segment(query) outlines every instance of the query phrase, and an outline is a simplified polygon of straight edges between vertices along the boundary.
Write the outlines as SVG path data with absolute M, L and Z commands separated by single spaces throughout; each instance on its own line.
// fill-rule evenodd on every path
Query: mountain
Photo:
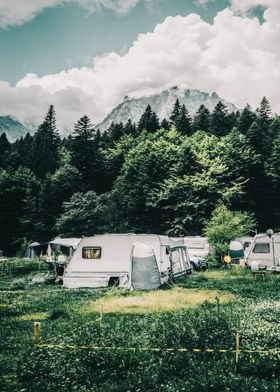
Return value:
M 21 123 L 14 119 L 9 116 L 0 116 L 0 135 L 5 132 L 7 137 L 8 138 L 10 142 L 14 142 L 15 140 L 20 138 L 20 137 L 25 135 L 30 130 L 23 126 Z
M 134 122 L 137 123 L 147 106 L 150 105 L 153 111 L 155 111 L 161 121 L 164 118 L 168 119 L 174 107 L 175 102 L 178 97 L 181 105 L 184 103 L 192 117 L 202 104 L 212 111 L 218 102 L 221 101 L 227 106 L 230 112 L 238 110 L 233 104 L 226 101 L 221 98 L 215 93 L 210 94 L 199 90 L 194 90 L 184 89 L 177 87 L 172 87 L 172 88 L 165 90 L 159 94 L 133 99 L 134 98 L 125 97 L 122 103 L 115 108 L 107 115 L 103 121 L 95 126 L 102 131 L 106 130 L 112 122 L 117 123 L 121 122 L 125 124 L 129 118 Z

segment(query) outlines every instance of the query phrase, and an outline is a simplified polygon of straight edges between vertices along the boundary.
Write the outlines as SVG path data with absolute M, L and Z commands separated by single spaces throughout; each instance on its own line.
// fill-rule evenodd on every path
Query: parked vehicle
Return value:
M 135 278 L 142 281 L 145 275 L 144 269 L 148 273 L 153 281 L 159 280 L 161 284 L 173 279 L 191 272 L 191 266 L 186 247 L 185 245 L 178 244 L 174 244 L 169 237 L 151 234 L 106 234 L 104 235 L 96 235 L 91 237 L 83 238 L 65 270 L 63 281 L 64 286 L 68 288 L 89 287 L 106 287 L 112 285 L 129 288 L 134 288 L 133 281 L 133 271 L 142 267 L 143 276 Z M 138 245 L 145 244 L 146 253 L 140 257 L 142 260 L 137 259 Z M 148 278 L 146 284 L 141 283 L 146 289 L 150 288 L 154 288 L 154 284 L 149 284 Z M 155 262 L 156 260 L 157 268 L 155 268 Z
M 248 253 L 246 256 L 246 262 L 251 268 L 253 264 L 254 269 L 265 269 L 280 272 L 280 233 L 274 233 L 268 230 L 267 233 L 257 234 L 254 238 L 249 248 Z

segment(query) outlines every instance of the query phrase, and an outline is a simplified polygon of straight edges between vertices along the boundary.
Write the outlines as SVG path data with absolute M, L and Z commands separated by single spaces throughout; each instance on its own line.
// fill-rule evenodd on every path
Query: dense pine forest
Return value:
M 90 118 L 85 115 L 74 125 L 72 134 L 67 138 L 61 138 L 56 126 L 56 116 L 54 106 L 50 107 L 44 120 L 33 136 L 29 134 L 13 143 L 9 142 L 5 133 L 0 136 L 0 248 L 8 255 L 20 253 L 29 242 L 48 240 L 56 235 L 67 236 L 83 236 L 106 232 L 128 232 L 165 233 L 173 236 L 202 234 L 206 223 L 217 206 L 223 205 L 227 210 L 247 212 L 256 219 L 258 231 L 269 227 L 280 229 L 280 117 L 272 114 L 269 102 L 263 98 L 258 109 L 253 111 L 248 104 L 242 111 L 231 113 L 223 103 L 219 102 L 211 113 L 203 104 L 192 118 L 189 114 L 188 109 L 177 100 L 170 117 L 160 122 L 156 113 L 148 106 L 137 124 L 130 120 L 125 124 L 113 124 L 103 133 L 93 127 Z

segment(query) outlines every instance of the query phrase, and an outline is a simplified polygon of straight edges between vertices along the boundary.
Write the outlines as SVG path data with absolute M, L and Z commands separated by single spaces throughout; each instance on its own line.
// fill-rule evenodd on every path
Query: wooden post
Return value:
M 39 350 L 40 336 L 40 322 L 35 321 L 34 324 L 34 341 L 35 349 Z
M 101 302 L 100 304 L 100 315 L 99 319 L 100 323 L 100 333 L 101 331 L 102 326 L 103 314 L 103 306 Z
M 236 337 L 236 359 L 235 357 L 236 366 L 238 365 L 240 352 L 240 336 L 238 331 L 237 330 Z

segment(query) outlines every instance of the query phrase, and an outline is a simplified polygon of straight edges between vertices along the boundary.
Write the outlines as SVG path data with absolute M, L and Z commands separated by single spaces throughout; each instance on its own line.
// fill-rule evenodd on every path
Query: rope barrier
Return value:
M 163 348 L 131 347 L 122 347 L 110 346 L 78 345 L 51 344 L 38 344 L 35 348 L 46 348 L 69 349 L 89 349 L 95 351 L 128 351 L 159 352 L 178 352 L 201 353 L 240 353 L 259 353 L 276 355 L 280 355 L 280 350 L 264 350 L 242 349 L 216 349 L 208 348 L 204 349 L 196 348 Z
M 40 344 L 40 323 L 36 321 L 34 323 L 34 344 L 36 351 L 40 348 L 69 349 L 75 349 L 73 350 L 82 349 L 89 349 L 95 351 L 130 351 L 134 352 L 138 351 L 147 352 L 174 352 L 197 353 L 235 353 L 235 359 L 236 365 L 238 364 L 240 353 L 254 353 L 270 355 L 280 355 L 280 349 L 263 350 L 257 349 L 240 349 L 240 336 L 238 331 L 236 334 L 235 349 L 231 349 L 203 348 L 205 349 L 197 348 L 188 348 L 184 347 L 180 348 L 164 348 L 142 347 L 129 347 L 107 346 L 85 345 L 78 345 L 56 344 Z M 102 309 L 100 309 L 100 314 L 102 315 Z M 102 316 L 100 318 L 102 321 Z

